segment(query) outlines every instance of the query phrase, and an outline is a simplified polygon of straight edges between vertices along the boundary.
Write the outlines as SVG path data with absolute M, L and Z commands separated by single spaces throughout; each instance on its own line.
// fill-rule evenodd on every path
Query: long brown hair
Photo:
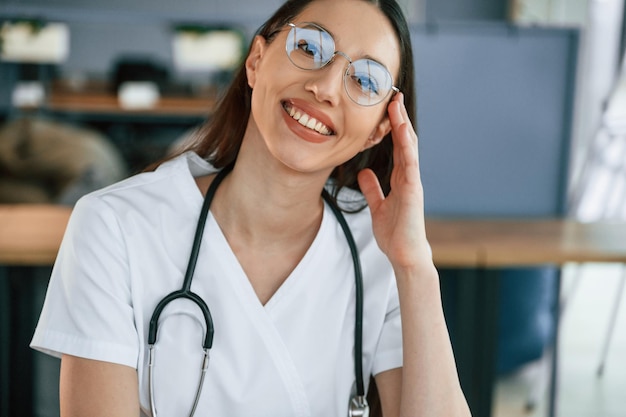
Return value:
M 232 82 L 209 119 L 198 131 L 196 139 L 186 150 L 192 150 L 219 169 L 235 162 L 240 148 L 251 111 L 251 89 L 248 84 L 245 67 L 243 63 L 236 73 Z M 390 189 L 389 183 L 393 164 L 393 146 L 390 133 L 379 144 L 358 154 L 333 170 L 331 177 L 336 181 L 335 196 L 343 186 L 358 190 L 357 173 L 365 168 L 371 168 L 377 175 L 386 195 Z M 405 94 L 405 105 L 412 123 L 416 128 L 415 117 L 416 111 L 413 57 L 409 29 L 402 11 L 395 0 L 362 0 L 376 5 L 392 24 L 400 46 L 400 69 L 396 85 Z M 304 8 L 315 0 L 288 0 L 255 32 L 269 41 L 286 25 L 301 13 Z

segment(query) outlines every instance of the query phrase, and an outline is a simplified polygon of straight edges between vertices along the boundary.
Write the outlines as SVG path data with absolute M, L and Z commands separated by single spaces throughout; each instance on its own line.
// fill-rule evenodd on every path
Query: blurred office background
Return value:
M 418 127 L 428 214 L 436 216 L 568 216 L 585 220 L 624 216 L 626 144 L 620 131 L 626 118 L 621 78 L 625 33 L 623 0 L 400 0 L 410 21 L 416 59 L 418 99 Z M 0 203 L 46 203 L 70 205 L 84 193 L 135 172 L 164 155 L 205 120 L 257 26 L 282 2 L 278 0 L 107 0 L 1 0 L 0 11 Z M 556 296 L 562 298 L 561 356 L 558 416 L 626 416 L 626 354 L 626 319 L 619 313 L 612 331 L 608 332 L 624 280 L 620 265 L 566 265 L 560 294 L 555 294 L 550 278 L 554 270 L 533 271 L 533 279 L 506 281 L 512 308 L 503 310 L 497 382 L 494 388 L 492 415 L 502 417 L 546 415 L 548 375 L 546 371 Z M 0 416 L 58 416 L 58 362 L 26 348 L 42 303 L 50 268 L 0 266 Z M 47 36 L 45 46 L 25 54 L 19 48 L 22 25 Z M 595 374 L 607 334 L 612 334 L 605 372 L 600 378 Z M 212 52 L 200 60 L 194 52 L 205 46 Z M 489 189 L 485 198 L 473 198 Z

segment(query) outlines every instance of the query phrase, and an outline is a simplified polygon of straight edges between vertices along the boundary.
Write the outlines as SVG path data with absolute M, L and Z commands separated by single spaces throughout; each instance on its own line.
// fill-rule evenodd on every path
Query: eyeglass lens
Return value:
M 310 23 L 303 23 L 296 25 L 292 25 L 286 41 L 286 51 L 290 60 L 296 67 L 307 70 L 319 69 L 331 62 L 337 53 L 334 40 L 329 33 L 317 25 Z M 350 63 L 344 77 L 344 86 L 349 97 L 358 104 L 368 106 L 377 104 L 384 100 L 392 90 L 392 78 L 387 69 L 381 64 L 370 59 L 360 59 Z M 349 59 L 344 53 L 340 54 Z

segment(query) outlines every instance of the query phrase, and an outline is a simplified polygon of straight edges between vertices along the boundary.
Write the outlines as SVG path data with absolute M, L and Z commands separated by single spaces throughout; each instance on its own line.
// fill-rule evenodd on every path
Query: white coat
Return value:
M 207 302 L 214 320 L 215 336 L 208 371 L 198 409 L 198 415 L 291 417 L 346 416 L 350 397 L 355 392 L 354 361 L 354 329 L 355 291 L 353 265 L 346 239 L 330 209 L 326 205 L 320 230 L 301 262 L 267 303 L 262 305 L 214 218 L 209 214 L 191 289 Z M 65 354 L 126 365 L 137 369 L 142 413 L 149 416 L 147 345 L 148 322 L 159 299 L 181 287 L 203 198 L 192 177 L 211 173 L 212 167 L 194 153 L 187 153 L 148 173 L 143 173 L 82 198 L 75 207 L 53 271 L 43 311 L 31 344 L 33 348 L 58 356 Z M 397 290 L 391 265 L 376 245 L 371 229 L 370 215 L 368 210 L 346 215 L 360 254 L 364 280 L 364 319 L 363 368 L 366 376 L 402 366 L 402 344 Z M 156 347 L 155 384 L 156 409 L 161 416 L 188 415 L 197 388 L 202 357 L 201 345 L 205 329 L 200 311 L 186 299 L 171 304 L 162 312 Z M 340 198 L 354 198 L 356 194 L 346 190 Z

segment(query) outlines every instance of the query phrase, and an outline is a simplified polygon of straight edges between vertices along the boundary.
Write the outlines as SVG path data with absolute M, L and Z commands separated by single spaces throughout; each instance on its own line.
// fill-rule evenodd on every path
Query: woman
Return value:
M 425 234 L 416 137 L 409 115 L 414 114 L 412 58 L 407 26 L 395 1 L 299 0 L 286 2 L 260 29 L 239 74 L 194 148 L 148 172 L 83 198 L 76 206 L 56 263 L 46 302 L 33 342 L 33 347 L 61 356 L 61 406 L 63 416 L 92 416 L 189 415 L 199 390 L 197 412 L 202 415 L 343 416 L 358 388 L 354 363 L 362 364 L 364 375 L 375 375 L 384 416 L 469 416 L 459 384 L 441 307 L 437 276 Z M 161 298 L 181 287 L 204 195 L 213 196 L 191 287 L 208 305 L 216 329 L 205 380 L 200 383 L 199 370 L 206 331 L 203 314 L 187 299 L 176 300 L 162 310 L 154 353 L 149 352 L 150 319 Z M 332 210 L 336 201 L 344 210 L 362 263 L 364 296 L 362 361 L 355 352 L 355 295 L 354 272 L 346 236 Z M 326 200 L 321 197 L 325 185 L 334 197 Z M 152 354 L 156 357 L 153 368 L 148 363 Z

